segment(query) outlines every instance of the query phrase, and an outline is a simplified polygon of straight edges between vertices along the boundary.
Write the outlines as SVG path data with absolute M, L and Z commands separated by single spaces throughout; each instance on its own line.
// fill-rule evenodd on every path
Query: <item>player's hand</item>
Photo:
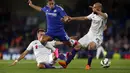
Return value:
M 97 13 L 98 13 L 98 10 L 95 8 L 93 8 L 93 11 Z
M 89 6 L 89 8 L 93 8 L 93 6 Z
M 28 0 L 28 4 L 31 5 L 32 5 L 32 1 L 30 0 Z
M 65 22 L 70 22 L 71 21 L 71 17 L 69 16 L 66 16 L 60 20 L 64 22 L 67 23 Z
M 67 22 L 68 22 L 72 21 L 72 17 L 69 16 Z
M 16 65 L 16 64 L 18 61 L 19 60 L 15 60 L 10 66 L 12 66 Z
M 68 22 L 69 16 L 64 16 L 63 20 L 64 22 Z
M 89 8 L 90 8 L 94 11 L 92 12 L 98 13 L 100 11 L 98 10 L 92 6 L 89 6 Z

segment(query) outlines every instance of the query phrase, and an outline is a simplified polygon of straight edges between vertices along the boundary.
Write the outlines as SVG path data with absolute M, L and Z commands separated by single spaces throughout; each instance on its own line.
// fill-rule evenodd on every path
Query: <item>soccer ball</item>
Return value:
M 100 63 L 103 68 L 109 68 L 111 63 L 111 61 L 107 58 L 106 58 L 102 60 L 101 61 Z

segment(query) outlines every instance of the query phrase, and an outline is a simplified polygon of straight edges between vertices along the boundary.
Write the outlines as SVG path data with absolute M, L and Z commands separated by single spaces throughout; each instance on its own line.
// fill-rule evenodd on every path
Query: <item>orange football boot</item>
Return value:
M 92 69 L 91 68 L 90 65 L 86 65 L 85 69 L 88 70 Z
M 60 61 L 58 62 L 63 68 L 67 68 L 67 65 L 65 61 Z

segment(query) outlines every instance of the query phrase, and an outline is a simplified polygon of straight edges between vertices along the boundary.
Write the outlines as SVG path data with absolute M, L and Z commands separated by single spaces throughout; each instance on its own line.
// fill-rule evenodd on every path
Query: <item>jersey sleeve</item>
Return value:
M 50 42 L 46 42 L 48 43 L 44 46 L 47 47 L 49 49 L 50 49 L 54 52 L 55 51 L 55 47 L 52 46 L 55 46 L 55 42 L 57 41 L 52 41 Z
M 42 8 L 41 11 L 46 12 L 46 8 L 47 10 L 46 6 Z
M 108 19 L 108 14 L 106 13 L 104 13 L 106 16 Z
M 62 17 L 67 16 L 66 12 L 64 10 L 61 6 L 57 6 L 59 7 L 58 10 L 60 14 Z
M 103 13 L 107 16 L 105 17 L 108 17 L 108 14 L 107 13 Z
M 25 49 L 29 51 L 33 49 L 33 42 L 31 42 L 27 48 L 28 49 Z
M 92 19 L 93 13 L 91 13 L 91 14 L 87 16 L 87 19 L 91 20 Z

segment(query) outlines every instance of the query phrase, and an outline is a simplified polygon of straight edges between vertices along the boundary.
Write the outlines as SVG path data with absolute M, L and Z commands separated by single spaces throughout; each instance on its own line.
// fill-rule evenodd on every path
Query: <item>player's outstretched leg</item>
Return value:
M 76 54 L 79 50 L 80 48 L 80 44 L 77 44 L 74 49 L 70 52 L 69 51 L 68 57 L 66 61 L 61 61 L 57 62 L 64 68 L 67 68 L 67 66 L 72 60 Z
M 105 56 L 104 52 L 105 52 L 103 47 L 101 46 L 100 46 L 97 48 L 96 59 L 99 59 L 101 52 L 103 55 L 104 58 Z
M 85 69 L 87 70 L 91 69 L 91 65 L 93 57 L 93 51 L 96 47 L 96 44 L 94 42 L 90 42 L 92 43 L 89 43 L 88 48 L 88 64 L 87 64 Z
M 87 63 L 86 68 L 88 71 L 91 67 L 91 65 L 93 57 L 93 50 L 88 50 L 88 65 Z

